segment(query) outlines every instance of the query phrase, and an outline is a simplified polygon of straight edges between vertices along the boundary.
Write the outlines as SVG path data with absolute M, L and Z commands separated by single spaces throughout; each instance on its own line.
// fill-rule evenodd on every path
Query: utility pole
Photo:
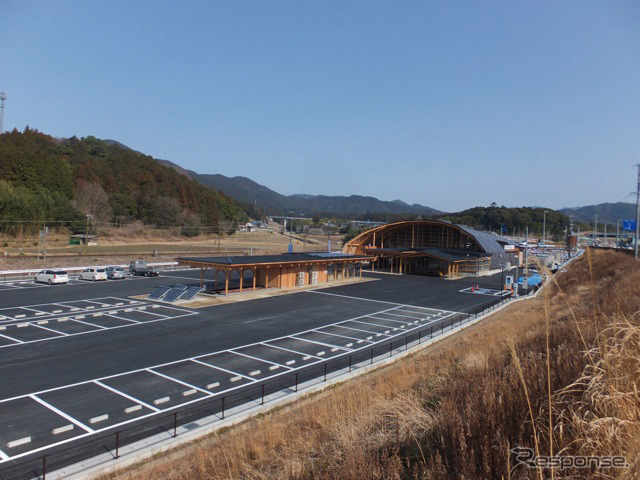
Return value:
M 543 213 L 543 243 L 546 243 L 546 216 L 547 210 L 544 210 Z
M 597 245 L 596 242 L 596 238 L 598 230 L 598 217 L 596 213 L 595 218 L 594 228 L 593 237 L 593 245 L 594 247 Z
M 619 245 L 619 226 L 620 220 L 617 220 L 616 225 L 616 249 Z
M 524 268 L 523 285 L 523 289 L 528 292 L 528 231 L 529 229 L 527 225 L 525 232 L 525 243 Z
M 0 92 L 0 134 L 4 133 L 3 126 L 4 105 L 7 97 L 5 92 Z
M 636 203 L 636 221 L 635 236 L 634 257 L 637 261 L 638 257 L 638 242 L 639 238 L 640 216 L 640 164 L 635 164 L 638 168 L 637 188 L 636 195 L 637 200 Z

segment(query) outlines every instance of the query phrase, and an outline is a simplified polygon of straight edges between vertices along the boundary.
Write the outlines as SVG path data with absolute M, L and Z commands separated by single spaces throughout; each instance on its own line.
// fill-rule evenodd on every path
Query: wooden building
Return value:
M 204 287 L 204 278 L 206 270 L 213 270 L 214 278 L 214 290 L 222 289 L 223 284 L 225 294 L 229 292 L 231 276 L 231 272 L 238 271 L 240 276 L 239 291 L 250 289 L 255 290 L 259 288 L 288 288 L 319 284 L 361 275 L 361 262 L 372 260 L 364 255 L 351 255 L 340 253 L 292 253 L 288 254 L 253 256 L 179 258 L 175 260 L 180 264 L 200 269 L 200 286 Z M 245 278 L 245 272 L 252 272 L 249 280 Z
M 477 231 L 470 227 L 439 220 L 419 220 L 390 223 L 367 230 L 346 243 L 343 248 L 343 254 L 364 255 L 372 258 L 371 267 L 388 269 L 393 273 L 411 273 L 437 275 L 451 277 L 478 276 L 499 268 L 503 265 L 515 264 L 515 256 L 505 250 L 504 246 L 509 244 L 508 240 L 490 233 Z

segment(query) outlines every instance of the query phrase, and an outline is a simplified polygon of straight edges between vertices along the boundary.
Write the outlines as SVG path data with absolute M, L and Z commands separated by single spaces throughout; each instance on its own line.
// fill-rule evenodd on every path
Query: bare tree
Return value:
M 111 218 L 111 208 L 109 202 L 109 197 L 100 184 L 79 180 L 76 187 L 76 192 L 75 205 L 80 212 L 92 215 L 94 221 L 101 221 L 108 222 Z

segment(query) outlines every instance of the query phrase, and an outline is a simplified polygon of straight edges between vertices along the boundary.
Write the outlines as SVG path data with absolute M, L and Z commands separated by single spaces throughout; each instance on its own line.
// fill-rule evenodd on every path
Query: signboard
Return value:
M 288 252 L 289 254 L 293 253 L 293 246 L 294 245 L 290 244 L 288 246 Z
M 510 289 L 512 287 L 514 278 L 514 277 L 510 275 L 505 277 L 505 283 L 506 289 Z
M 623 220 L 623 230 L 626 231 L 635 231 L 636 229 L 636 221 L 628 220 Z

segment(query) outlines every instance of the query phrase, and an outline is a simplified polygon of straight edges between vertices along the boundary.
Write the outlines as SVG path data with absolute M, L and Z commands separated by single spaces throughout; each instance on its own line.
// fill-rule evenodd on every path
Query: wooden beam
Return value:
M 225 295 L 229 294 L 228 293 L 229 285 L 229 273 L 231 273 L 227 270 L 225 270 Z

